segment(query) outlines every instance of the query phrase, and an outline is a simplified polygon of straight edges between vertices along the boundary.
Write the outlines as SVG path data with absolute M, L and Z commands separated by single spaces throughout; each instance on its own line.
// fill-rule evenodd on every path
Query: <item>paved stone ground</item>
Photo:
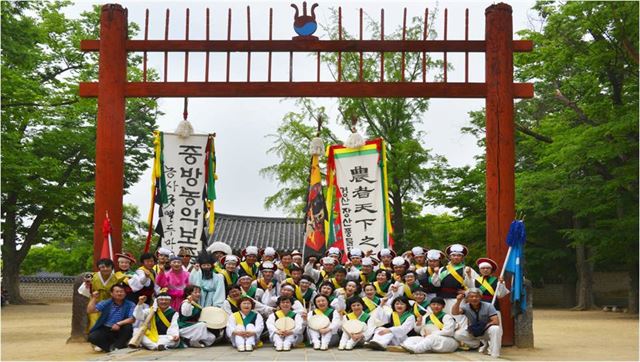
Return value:
M 158 352 L 154 351 L 127 349 L 120 350 L 101 356 L 94 361 L 107 361 L 120 360 L 137 361 L 141 360 L 150 361 L 156 360 L 160 361 L 177 360 L 183 361 L 192 360 L 221 361 L 391 361 L 395 360 L 402 361 L 475 361 L 496 360 L 488 356 L 481 354 L 477 351 L 459 352 L 444 354 L 410 354 L 406 352 L 375 351 L 363 348 L 349 351 L 340 351 L 336 348 L 332 348 L 327 351 L 317 351 L 310 347 L 304 348 L 296 348 L 287 352 L 276 352 L 271 344 L 267 344 L 251 352 L 239 352 L 229 345 L 217 345 L 207 348 L 188 348 Z

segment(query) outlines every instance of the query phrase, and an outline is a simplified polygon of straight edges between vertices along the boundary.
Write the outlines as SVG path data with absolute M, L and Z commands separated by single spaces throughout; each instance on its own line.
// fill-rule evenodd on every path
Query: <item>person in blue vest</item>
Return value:
M 101 312 L 100 316 L 89 332 L 88 341 L 97 347 L 95 350 L 108 352 L 127 347 L 128 341 L 131 339 L 133 331 L 132 325 L 135 321 L 133 314 L 135 303 L 125 299 L 126 295 L 124 284 L 115 284 L 110 288 L 111 298 L 98 302 L 99 292 L 95 290 L 92 295 L 87 307 L 87 313 Z

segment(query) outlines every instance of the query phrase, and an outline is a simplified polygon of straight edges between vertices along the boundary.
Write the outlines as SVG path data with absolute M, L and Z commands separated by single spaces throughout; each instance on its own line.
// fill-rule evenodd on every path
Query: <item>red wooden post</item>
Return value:
M 501 266 L 507 251 L 505 240 L 510 224 L 515 216 L 515 178 L 514 174 L 515 152 L 514 143 L 513 76 L 512 7 L 506 4 L 500 3 L 488 7 L 485 12 L 486 20 L 486 54 L 486 159 L 486 238 L 487 254 Z M 503 345 L 514 345 L 514 322 L 510 315 L 510 298 L 501 298 L 500 305 L 503 327 Z
M 121 243 L 124 175 L 125 97 L 124 90 L 127 77 L 127 54 L 125 48 L 125 43 L 127 39 L 127 10 L 117 4 L 107 4 L 102 7 L 100 31 L 98 108 L 97 113 L 96 148 L 96 179 L 94 221 L 94 263 L 100 256 L 103 239 L 102 228 L 106 212 L 108 212 L 113 229 L 112 236 L 114 253 L 121 251 Z

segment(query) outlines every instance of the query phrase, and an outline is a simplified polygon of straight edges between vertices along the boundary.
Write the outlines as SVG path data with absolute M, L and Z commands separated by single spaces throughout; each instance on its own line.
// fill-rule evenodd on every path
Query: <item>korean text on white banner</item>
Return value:
M 347 148 L 341 145 L 332 145 L 328 151 L 328 173 L 327 210 L 330 210 L 327 237 L 327 247 L 333 246 L 346 250 L 356 247 L 366 252 L 371 249 L 374 253 L 381 249 L 392 246 L 390 212 L 388 196 L 386 165 L 386 153 L 383 139 L 374 139 L 366 142 L 364 146 L 357 148 Z
M 203 232 L 208 219 L 208 234 L 213 235 L 214 215 L 213 205 L 215 198 L 215 158 L 214 135 L 200 134 L 193 134 L 187 137 L 182 137 L 176 134 L 165 132 L 156 132 L 155 146 L 156 150 L 156 158 L 153 171 L 155 183 L 154 192 L 154 200 L 160 205 L 159 226 L 157 230 L 161 237 L 161 246 L 170 249 L 177 255 L 181 247 L 190 250 L 192 255 L 196 255 L 203 247 Z

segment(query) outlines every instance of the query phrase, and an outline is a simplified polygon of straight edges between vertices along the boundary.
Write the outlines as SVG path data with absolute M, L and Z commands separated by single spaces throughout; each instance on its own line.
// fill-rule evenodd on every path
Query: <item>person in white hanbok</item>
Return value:
M 200 299 L 200 287 L 192 285 L 187 285 L 184 290 L 184 292 L 187 297 L 182 303 L 180 309 L 179 325 L 180 327 L 180 337 L 187 340 L 190 347 L 203 347 L 210 346 L 216 341 L 216 336 L 208 330 L 205 322 L 200 322 L 199 317 L 203 307 L 198 302 Z
M 355 347 L 361 346 L 372 337 L 375 329 L 375 326 L 371 317 L 370 319 L 370 314 L 364 311 L 364 301 L 359 296 L 355 296 L 348 299 L 346 312 L 342 319 L 343 324 L 350 320 L 358 320 L 366 324 L 366 329 L 363 331 L 358 333 L 350 334 L 343 330 L 338 349 L 341 350 L 351 350 Z
M 291 298 L 292 300 L 292 304 L 291 308 L 295 313 L 299 313 L 307 310 L 306 309 L 303 304 L 294 297 L 295 293 L 295 286 L 285 283 L 280 288 L 280 296 L 270 296 L 268 301 L 265 297 L 268 293 L 265 292 L 265 296 L 263 297 L 263 303 L 266 302 L 268 306 L 275 308 L 277 307 L 278 301 L 280 297 Z
M 179 314 L 171 308 L 171 297 L 166 293 L 160 293 L 156 298 L 157 306 L 150 307 L 145 303 L 147 296 L 140 296 L 133 313 L 137 325 L 133 333 L 135 336 L 141 326 L 149 315 L 151 308 L 157 308 L 141 341 L 142 346 L 151 350 L 163 350 L 176 347 L 179 343 L 180 339 L 178 322 Z
M 318 330 L 314 330 L 308 326 L 307 330 L 308 338 L 312 344 L 314 349 L 327 350 L 332 345 L 336 345 L 339 340 L 338 332 L 341 326 L 341 322 L 340 313 L 335 309 L 330 307 L 328 299 L 325 295 L 316 295 L 313 301 L 315 308 L 309 316 L 316 315 L 324 315 L 328 317 L 330 321 L 330 325 Z
M 233 313 L 227 321 L 226 334 L 231 343 L 239 352 L 248 351 L 253 351 L 254 347 L 258 341 L 264 327 L 264 321 L 261 315 L 253 310 L 255 306 L 255 302 L 249 297 L 243 296 L 240 300 L 240 311 Z
M 456 351 L 459 345 L 458 341 L 454 340 L 454 334 L 456 326 L 456 322 L 452 315 L 447 314 L 443 311 L 445 304 L 444 298 L 434 297 L 429 305 L 431 312 L 424 317 L 424 327 L 421 328 L 420 336 L 409 337 L 400 345 L 411 353 L 423 353 L 427 352 L 448 353 Z
M 393 310 L 391 312 L 382 308 L 375 308 L 374 317 L 381 323 L 385 323 L 381 326 L 375 328 L 373 336 L 369 342 L 367 347 L 377 350 L 386 350 L 386 347 L 390 345 L 398 346 L 406 339 L 409 332 L 414 329 L 415 323 L 415 317 L 411 311 L 411 306 L 408 299 L 404 296 L 394 298 L 391 304 Z
M 338 311 L 342 311 L 346 308 L 346 304 L 343 293 L 335 293 L 334 285 L 329 281 L 325 281 L 320 285 L 318 294 L 323 295 L 327 298 L 331 307 Z M 311 306 L 315 309 L 315 304 Z
M 277 301 L 278 310 L 269 316 L 266 322 L 266 326 L 269 332 L 269 337 L 277 351 L 288 351 L 298 342 L 302 340 L 302 335 L 305 325 L 302 315 L 306 316 L 306 312 L 296 313 L 291 309 L 293 298 L 289 297 L 280 296 Z M 275 323 L 277 319 L 287 317 L 294 318 L 295 326 L 292 330 L 282 331 L 277 329 Z

